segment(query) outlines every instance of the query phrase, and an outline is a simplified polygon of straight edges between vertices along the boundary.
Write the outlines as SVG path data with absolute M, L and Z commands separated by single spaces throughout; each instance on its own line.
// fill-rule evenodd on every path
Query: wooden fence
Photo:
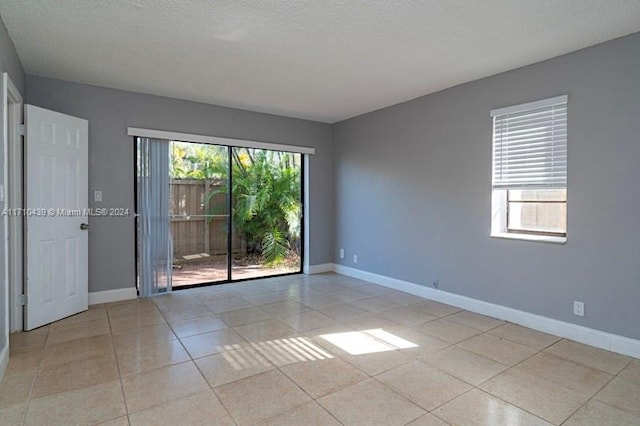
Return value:
M 171 226 L 174 254 L 174 258 L 179 259 L 188 256 L 203 253 L 211 255 L 222 255 L 227 253 L 227 195 L 223 190 L 226 182 L 204 180 L 176 179 L 170 181 L 170 198 Z M 246 239 L 234 230 L 232 241 L 233 253 L 246 253 Z M 209 201 L 205 207 L 206 195 L 211 191 L 219 191 Z

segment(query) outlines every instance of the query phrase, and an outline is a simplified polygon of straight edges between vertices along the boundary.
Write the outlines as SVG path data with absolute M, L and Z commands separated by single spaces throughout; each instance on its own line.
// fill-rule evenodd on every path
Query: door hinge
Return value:
M 18 306 L 26 306 L 27 304 L 27 296 L 24 294 L 17 296 L 17 300 L 16 302 Z
M 17 130 L 19 135 L 24 136 L 26 132 L 24 124 L 19 124 Z

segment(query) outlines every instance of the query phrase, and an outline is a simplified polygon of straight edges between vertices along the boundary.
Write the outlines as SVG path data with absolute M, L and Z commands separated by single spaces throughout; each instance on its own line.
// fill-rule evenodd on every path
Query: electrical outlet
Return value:
M 358 257 L 357 255 L 353 255 L 353 263 L 356 264 L 358 263 Z
M 584 312 L 584 303 L 579 301 L 574 301 L 573 307 L 573 311 L 574 315 L 583 317 L 585 315 Z
M 439 280 L 435 280 L 435 282 L 434 280 L 432 284 L 433 288 L 439 289 L 437 288 L 439 288 Z
M 98 190 L 97 190 L 95 191 L 94 192 L 94 201 L 97 202 L 102 202 L 102 191 Z
M 344 249 L 342 248 L 340 248 L 340 258 L 343 259 L 344 259 L 345 255 Z

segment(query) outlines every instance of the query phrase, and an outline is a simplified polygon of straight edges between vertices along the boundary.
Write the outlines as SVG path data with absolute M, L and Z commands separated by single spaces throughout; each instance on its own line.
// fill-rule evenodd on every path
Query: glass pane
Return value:
M 228 280 L 228 203 L 227 199 L 228 173 L 228 148 L 222 146 L 172 141 L 170 147 L 171 153 L 170 176 L 170 209 L 174 264 L 172 282 L 174 287 Z
M 232 148 L 232 215 L 234 225 L 232 243 L 233 250 L 232 271 L 232 279 L 242 279 L 297 272 L 301 272 L 301 261 L 302 155 L 298 154 L 267 150 L 243 148 Z
M 512 190 L 508 190 L 508 197 L 509 201 L 566 201 L 566 189 L 544 189 L 522 190 Z
M 537 202 L 512 202 L 508 202 L 508 230 L 513 231 L 530 231 L 550 233 L 566 233 L 566 202 L 547 202 L 543 203 Z

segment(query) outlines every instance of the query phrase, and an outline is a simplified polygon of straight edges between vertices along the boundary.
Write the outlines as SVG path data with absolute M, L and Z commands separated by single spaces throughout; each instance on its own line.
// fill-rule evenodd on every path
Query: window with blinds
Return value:
M 491 115 L 493 119 L 493 157 L 492 172 L 493 202 L 492 235 L 500 236 L 505 233 L 566 238 L 567 136 L 567 95 L 509 107 L 492 110 Z

